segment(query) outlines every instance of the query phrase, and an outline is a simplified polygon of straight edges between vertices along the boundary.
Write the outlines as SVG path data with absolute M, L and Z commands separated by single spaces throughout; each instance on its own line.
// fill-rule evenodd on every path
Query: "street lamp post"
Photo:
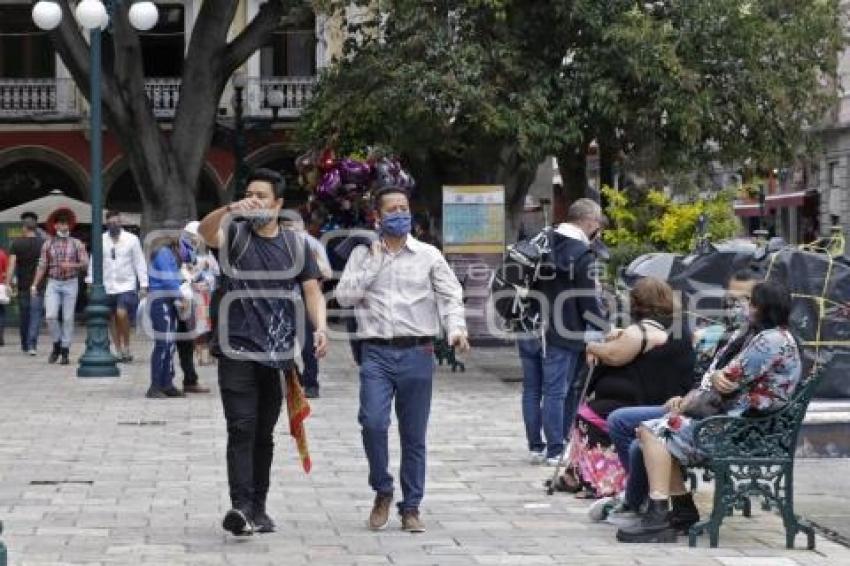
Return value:
M 103 280 L 103 261 L 102 236 L 103 232 L 102 153 L 101 72 L 101 30 L 108 27 L 110 14 L 119 0 L 107 0 L 106 6 L 98 0 L 82 0 L 75 9 L 76 21 L 90 33 L 90 128 L 91 176 L 92 238 L 91 243 L 92 283 L 88 306 L 86 310 L 87 328 L 86 348 L 77 371 L 77 377 L 116 377 L 120 375 L 115 358 L 110 352 L 108 330 L 109 311 Z M 33 6 L 32 16 L 35 24 L 42 29 L 51 30 L 61 24 L 62 12 L 58 4 L 48 0 L 41 0 Z M 159 13 L 152 1 L 134 2 L 129 11 L 130 24 L 137 30 L 151 29 L 156 23 Z

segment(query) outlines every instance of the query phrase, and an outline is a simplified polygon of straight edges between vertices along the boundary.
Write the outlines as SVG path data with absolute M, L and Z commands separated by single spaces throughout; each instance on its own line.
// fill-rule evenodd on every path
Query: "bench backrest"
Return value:
M 715 418 L 705 419 L 703 430 L 696 431 L 705 446 L 710 452 L 710 458 L 716 460 L 747 460 L 788 461 L 793 459 L 799 432 L 809 404 L 818 386 L 822 372 L 810 376 L 801 383 L 788 403 L 778 410 L 770 414 L 754 417 L 740 417 L 732 419 L 720 416 L 715 423 L 708 423 Z

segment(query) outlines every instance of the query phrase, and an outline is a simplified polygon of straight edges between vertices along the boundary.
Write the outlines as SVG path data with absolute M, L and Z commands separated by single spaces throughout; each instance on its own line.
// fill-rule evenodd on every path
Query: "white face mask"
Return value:
M 57 232 L 56 233 L 58 237 L 63 238 L 67 238 L 69 235 L 69 230 L 65 229 L 67 230 L 57 230 Z

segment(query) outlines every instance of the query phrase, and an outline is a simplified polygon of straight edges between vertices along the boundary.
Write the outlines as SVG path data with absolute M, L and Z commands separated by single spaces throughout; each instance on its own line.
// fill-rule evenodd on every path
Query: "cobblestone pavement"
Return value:
M 334 343 L 334 353 L 324 366 L 322 398 L 314 402 L 314 415 L 308 422 L 315 471 L 305 476 L 285 426 L 279 427 L 269 506 L 280 527 L 280 533 L 237 540 L 222 533 L 219 522 L 228 506 L 224 460 L 225 428 L 217 392 L 183 399 L 146 400 L 148 345 L 142 342 L 136 352 L 139 361 L 125 367 L 122 378 L 110 380 L 78 380 L 73 367 L 46 366 L 43 355 L 29 359 L 8 345 L 0 351 L 0 509 L 11 564 L 286 564 L 399 564 L 403 565 L 530 564 L 779 566 L 850 563 L 850 550 L 819 537 L 816 552 L 785 550 L 781 523 L 775 515 L 755 511 L 755 519 L 730 518 L 721 531 L 721 549 L 688 548 L 684 539 L 669 545 L 622 545 L 615 543 L 613 527 L 588 522 L 585 503 L 566 496 L 546 497 L 541 486 L 550 469 L 526 464 L 519 401 L 519 385 L 498 379 L 514 371 L 509 350 L 479 350 L 469 360 L 465 374 L 438 370 L 430 432 L 429 477 L 422 512 L 429 531 L 421 536 L 402 533 L 396 520 L 385 532 L 373 533 L 364 528 L 371 501 L 357 420 L 357 375 L 344 344 Z M 203 383 L 214 385 L 214 367 L 201 368 Z M 393 467 L 397 470 L 398 438 L 392 434 Z

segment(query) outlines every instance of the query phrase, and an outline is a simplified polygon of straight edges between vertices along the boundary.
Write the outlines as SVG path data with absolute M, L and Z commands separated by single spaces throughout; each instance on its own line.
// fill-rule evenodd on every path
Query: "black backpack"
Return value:
M 515 332 L 528 332 L 538 330 L 544 322 L 543 307 L 539 298 L 533 292 L 537 283 L 542 277 L 551 276 L 552 269 L 550 260 L 553 229 L 548 228 L 529 239 L 520 241 L 507 247 L 502 263 L 493 273 L 490 284 L 490 300 L 492 308 L 501 320 L 504 331 Z

